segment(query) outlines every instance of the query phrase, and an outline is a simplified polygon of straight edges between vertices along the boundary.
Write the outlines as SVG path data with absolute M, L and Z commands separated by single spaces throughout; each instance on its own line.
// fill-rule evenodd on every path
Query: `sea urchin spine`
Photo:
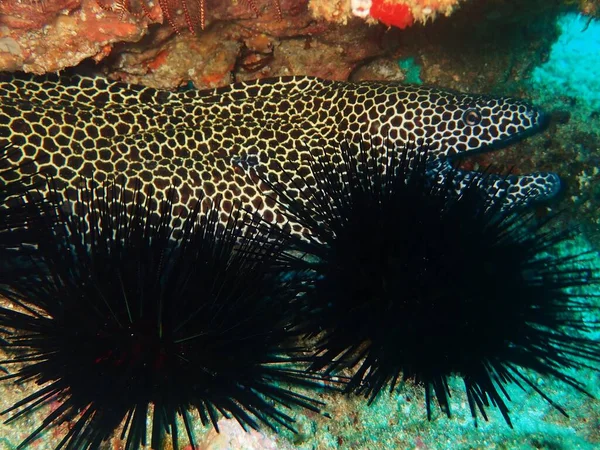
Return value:
M 47 428 L 71 422 L 56 449 L 96 450 L 119 430 L 126 450 L 135 450 L 146 444 L 148 433 L 152 449 L 163 449 L 169 436 L 173 449 L 178 449 L 178 415 L 183 422 L 190 445 L 196 448 L 191 420 L 195 409 L 203 423 L 211 423 L 218 430 L 218 417 L 233 417 L 244 427 L 258 428 L 261 423 L 273 429 L 278 424 L 291 428 L 292 419 L 277 406 L 301 406 L 318 412 L 320 403 L 285 386 L 312 386 L 314 377 L 293 365 L 300 362 L 289 321 L 288 299 L 294 298 L 294 283 L 282 280 L 270 265 L 280 254 L 283 236 L 276 230 L 258 222 L 242 225 L 243 212 L 235 209 L 226 224 L 220 223 L 217 204 L 201 217 L 197 208 L 188 215 L 178 238 L 171 227 L 173 190 L 158 209 L 152 196 L 137 192 L 127 199 L 121 185 L 115 183 L 103 188 L 81 189 L 77 198 L 58 203 L 52 210 L 56 225 L 48 211 L 40 214 L 47 226 L 34 261 L 36 270 L 17 276 L 0 291 L 12 304 L 10 308 L 0 308 L 3 348 L 14 356 L 0 363 L 6 366 L 18 364 L 16 372 L 2 378 L 19 383 L 30 381 L 40 386 L 2 413 L 12 414 L 7 423 L 27 415 L 40 405 L 58 401 L 58 405 L 18 447 L 25 448 Z M 150 414 L 151 432 L 145 425 Z
M 481 175 L 458 191 L 451 171 L 433 181 L 428 173 L 427 149 L 411 146 L 401 149 L 344 143 L 341 160 L 332 162 L 323 157 L 311 161 L 311 175 L 287 174 L 297 186 L 305 186 L 300 197 L 292 198 L 272 184 L 274 197 L 290 219 L 311 231 L 303 238 L 297 238 L 294 247 L 307 257 L 289 257 L 297 271 L 315 274 L 313 287 L 307 287 L 305 312 L 299 323 L 306 334 L 317 337 L 317 349 L 311 370 L 331 372 L 347 367 L 352 373 L 346 390 L 364 394 L 371 402 L 385 387 L 393 390 L 401 379 L 424 385 L 427 415 L 430 419 L 432 398 L 436 398 L 443 412 L 450 417 L 449 378 L 456 375 L 462 379 L 474 423 L 480 413 L 487 421 L 486 408 L 496 406 L 510 425 L 507 384 L 528 385 L 562 413 L 567 414 L 532 381 L 527 372 L 555 378 L 585 393 L 584 384 L 564 372 L 568 368 L 598 367 L 600 355 L 599 343 L 581 332 L 587 328 L 581 316 L 588 313 L 598 316 L 597 294 L 576 294 L 574 290 L 600 286 L 597 271 L 591 268 L 588 253 L 558 255 L 560 245 L 570 242 L 574 233 L 550 228 L 548 222 L 540 223 L 518 203 L 507 209 L 502 195 L 485 194 L 478 186 L 486 175 Z

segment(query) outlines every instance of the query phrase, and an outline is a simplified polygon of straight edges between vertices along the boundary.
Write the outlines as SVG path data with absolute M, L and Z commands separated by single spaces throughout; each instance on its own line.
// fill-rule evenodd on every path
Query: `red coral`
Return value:
M 369 15 L 388 26 L 393 26 L 402 29 L 412 25 L 414 21 L 410 8 L 405 4 L 391 4 L 386 2 L 386 0 L 372 0 L 372 4 Z

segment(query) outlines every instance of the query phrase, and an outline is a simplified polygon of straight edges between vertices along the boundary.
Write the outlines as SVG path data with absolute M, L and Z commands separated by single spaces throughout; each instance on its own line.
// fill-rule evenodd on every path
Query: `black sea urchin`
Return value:
M 597 314 L 596 298 L 573 295 L 568 289 L 599 283 L 598 275 L 583 266 L 587 254 L 558 255 L 558 247 L 573 237 L 570 231 L 553 231 L 517 205 L 507 208 L 502 195 L 485 195 L 477 186 L 485 174 L 457 192 L 458 172 L 450 172 L 433 182 L 427 166 L 427 151 L 421 148 L 368 150 L 366 145 L 343 144 L 341 161 L 331 162 L 321 159 L 312 161 L 312 175 L 294 175 L 298 186 L 308 186 L 297 200 L 272 185 L 276 199 L 292 221 L 298 222 L 311 232 L 304 239 L 298 238 L 294 246 L 307 257 L 291 259 L 298 270 L 316 273 L 314 287 L 305 293 L 306 313 L 300 321 L 305 332 L 318 337 L 316 359 L 310 369 L 330 372 L 347 367 L 352 372 L 346 390 L 363 394 L 371 401 L 385 388 L 393 390 L 400 380 L 415 382 L 425 387 L 427 416 L 431 418 L 431 399 L 435 396 L 443 412 L 450 416 L 448 379 L 455 375 L 462 378 L 475 424 L 479 413 L 487 420 L 486 407 L 497 406 L 510 426 L 506 384 L 528 385 L 564 414 L 528 376 L 527 371 L 552 376 L 584 393 L 583 384 L 565 373 L 566 368 L 587 367 L 600 361 L 599 344 L 579 333 L 585 329 L 582 314 L 592 311 Z
M 16 373 L 3 377 L 14 382 L 33 381 L 40 387 L 2 413 L 12 415 L 7 422 L 26 416 L 40 404 L 54 402 L 58 405 L 18 447 L 25 448 L 45 430 L 65 422 L 70 423 L 56 449 L 78 450 L 99 449 L 102 442 L 119 433 L 128 450 L 145 445 L 149 433 L 151 448 L 161 450 L 169 439 L 178 450 L 178 419 L 183 422 L 189 443 L 195 448 L 191 421 L 195 410 L 203 423 L 211 423 L 217 429 L 219 416 L 233 417 L 244 427 L 259 428 L 259 424 L 291 426 L 293 420 L 278 407 L 301 406 L 318 412 L 319 403 L 285 386 L 312 386 L 314 377 L 292 366 L 300 360 L 289 342 L 291 337 L 286 311 L 287 299 L 294 297 L 292 285 L 276 278 L 270 265 L 280 250 L 282 239 L 275 229 L 262 232 L 263 227 L 241 226 L 240 211 L 234 211 L 225 225 L 220 225 L 216 205 L 204 216 L 192 211 L 176 239 L 171 228 L 173 191 L 160 206 L 160 214 L 149 213 L 158 210 L 151 196 L 136 192 L 133 198 L 125 198 L 119 185 L 80 191 L 77 198 L 56 207 L 57 225 L 49 224 L 47 235 L 40 241 L 35 270 L 15 280 L 3 293 L 12 303 L 12 308 L 0 308 L 0 317 L 5 349 L 15 356 L 1 365 L 17 365 Z M 151 433 L 147 428 L 147 416 L 151 416 Z M 48 213 L 40 217 L 50 220 Z

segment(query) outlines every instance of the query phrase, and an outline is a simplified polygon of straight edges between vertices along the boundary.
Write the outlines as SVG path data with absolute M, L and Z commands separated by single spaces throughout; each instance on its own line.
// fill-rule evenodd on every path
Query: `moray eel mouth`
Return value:
M 506 168 L 501 165 L 487 163 L 483 164 L 485 175 L 482 180 L 486 190 L 495 195 L 499 194 L 522 199 L 526 202 L 542 202 L 553 199 L 562 191 L 563 185 L 559 176 L 551 172 L 535 172 L 516 175 L 511 174 L 513 167 Z M 537 108 L 530 107 L 530 114 L 532 121 L 530 126 L 490 143 L 462 152 L 452 153 L 443 157 L 433 165 L 432 173 L 443 174 L 451 169 L 461 176 L 459 182 L 461 186 L 465 186 L 469 181 L 481 176 L 481 171 L 472 170 L 469 166 L 476 161 L 478 156 L 507 148 L 531 136 L 539 134 L 548 128 L 551 116 Z

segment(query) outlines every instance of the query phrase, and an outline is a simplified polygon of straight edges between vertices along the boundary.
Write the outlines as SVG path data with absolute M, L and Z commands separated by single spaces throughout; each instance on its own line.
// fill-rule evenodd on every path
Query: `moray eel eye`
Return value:
M 481 121 L 482 117 L 481 118 L 481 113 L 477 110 L 473 108 L 470 108 L 465 111 L 462 118 L 463 122 L 467 125 L 472 126 L 478 125 Z

